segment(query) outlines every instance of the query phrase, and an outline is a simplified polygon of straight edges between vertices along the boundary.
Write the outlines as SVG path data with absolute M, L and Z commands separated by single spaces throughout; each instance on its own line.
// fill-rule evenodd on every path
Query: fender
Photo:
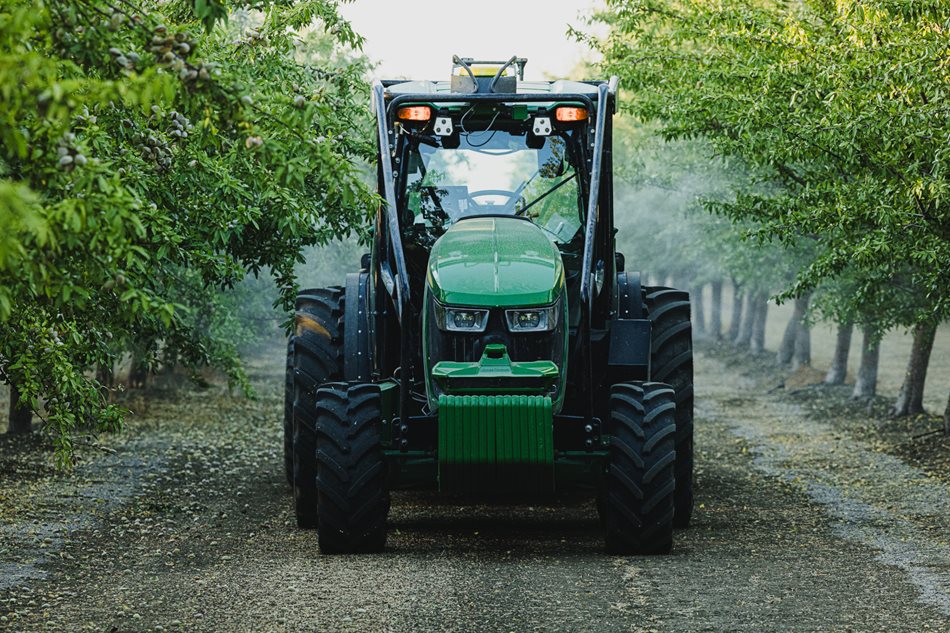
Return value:
M 368 382 L 371 378 L 372 361 L 369 340 L 368 301 L 367 301 L 369 278 L 368 272 L 348 273 L 346 279 L 344 307 L 344 378 L 348 381 Z
M 612 383 L 635 380 L 648 380 L 650 375 L 650 366 L 652 339 L 652 322 L 645 317 L 639 272 L 622 272 L 617 274 L 617 317 L 609 321 L 610 331 L 608 361 L 608 374 Z

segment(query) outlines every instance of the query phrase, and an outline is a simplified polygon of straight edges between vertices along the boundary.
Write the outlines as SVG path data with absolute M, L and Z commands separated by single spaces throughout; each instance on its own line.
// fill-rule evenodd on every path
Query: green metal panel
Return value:
M 443 395 L 439 399 L 438 441 L 439 487 L 442 491 L 467 492 L 551 492 L 554 484 L 553 415 L 551 398 L 546 396 L 520 395 Z
M 552 360 L 512 362 L 503 344 L 491 343 L 486 345 L 481 359 L 477 362 L 465 362 L 443 361 L 436 363 L 431 371 L 432 377 L 443 391 L 453 394 L 496 394 L 501 391 L 513 394 L 542 394 L 550 389 L 551 385 L 559 378 L 559 369 Z
M 557 298 L 564 283 L 564 273 L 560 252 L 539 226 L 519 218 L 489 217 L 472 217 L 453 224 L 431 249 L 428 270 L 428 284 L 435 299 L 443 304 L 477 307 L 520 307 L 552 304 Z

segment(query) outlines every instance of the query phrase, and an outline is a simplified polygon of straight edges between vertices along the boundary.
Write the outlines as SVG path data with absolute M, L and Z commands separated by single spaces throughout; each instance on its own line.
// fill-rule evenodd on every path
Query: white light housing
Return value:
M 454 129 L 451 117 L 436 117 L 434 125 L 434 131 L 436 135 L 443 137 L 452 135 Z
M 488 309 L 457 307 L 446 307 L 436 302 L 434 303 L 436 323 L 440 329 L 448 331 L 478 333 L 483 332 L 487 326 L 488 316 Z
M 552 130 L 551 118 L 547 116 L 534 117 L 532 129 L 533 134 L 537 136 L 547 136 L 551 134 Z
M 549 306 L 506 310 L 506 319 L 509 330 L 514 333 L 521 332 L 540 332 L 551 331 L 557 327 L 559 316 L 559 303 Z

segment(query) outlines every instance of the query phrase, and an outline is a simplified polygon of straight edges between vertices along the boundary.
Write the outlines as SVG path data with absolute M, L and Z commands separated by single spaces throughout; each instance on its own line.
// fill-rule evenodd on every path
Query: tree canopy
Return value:
M 363 133 L 366 92 L 359 88 L 367 65 L 361 57 L 338 53 L 341 46 L 360 47 L 361 39 L 339 15 L 334 0 L 277 0 L 252 3 L 252 9 L 234 9 L 222 0 L 3 0 L 0 4 L 0 378 L 17 386 L 24 401 L 43 416 L 61 464 L 69 461 L 75 428 L 116 428 L 123 412 L 107 401 L 89 371 L 136 345 L 192 366 L 213 363 L 223 367 L 240 384 L 244 379 L 232 348 L 215 332 L 212 295 L 252 273 L 271 272 L 288 307 L 295 291 L 293 269 L 305 247 L 348 234 L 353 227 L 363 227 L 376 198 L 361 178 L 372 149 Z
M 663 136 L 670 139 L 704 138 L 720 156 L 735 158 L 776 186 L 740 188 L 734 200 L 717 205 L 719 210 L 752 226 L 756 237 L 792 245 L 808 241 L 815 249 L 814 259 L 802 269 L 788 294 L 797 294 L 845 274 L 849 279 L 851 311 L 873 313 L 882 326 L 944 320 L 950 313 L 950 211 L 948 204 L 949 111 L 945 105 L 948 81 L 947 50 L 950 8 L 946 3 L 903 0 L 841 1 L 809 0 L 799 3 L 747 0 L 726 3 L 667 0 L 609 0 L 600 18 L 612 27 L 607 39 L 590 42 L 603 52 L 607 69 L 620 75 L 625 98 L 622 106 L 640 119 L 659 122 Z

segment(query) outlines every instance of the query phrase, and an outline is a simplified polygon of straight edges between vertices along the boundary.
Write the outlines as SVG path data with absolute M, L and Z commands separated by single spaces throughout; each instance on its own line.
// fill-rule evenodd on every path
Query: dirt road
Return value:
M 950 496 L 947 485 L 810 414 L 781 392 L 769 393 L 774 377 L 731 366 L 705 353 L 697 360 L 698 507 L 693 528 L 678 534 L 673 556 L 634 559 L 604 556 L 594 505 L 582 500 L 538 507 L 440 505 L 434 496 L 400 495 L 394 499 L 388 552 L 374 557 L 322 557 L 317 553 L 315 535 L 292 526 L 290 498 L 279 469 L 279 365 L 256 367 L 260 399 L 252 403 L 220 393 L 194 393 L 175 403 L 153 404 L 123 436 L 108 440 L 115 452 L 90 461 L 69 478 L 25 471 L 27 462 L 7 461 L 0 477 L 0 629 L 23 631 L 678 631 L 949 631 L 950 627 Z

